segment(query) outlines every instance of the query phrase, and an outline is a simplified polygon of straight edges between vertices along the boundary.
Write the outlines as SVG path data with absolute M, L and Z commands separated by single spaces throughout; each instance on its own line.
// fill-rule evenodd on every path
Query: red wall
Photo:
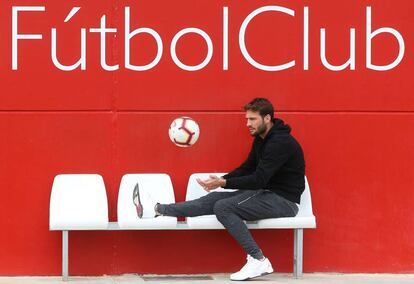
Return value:
M 322 271 L 414 273 L 413 211 L 414 160 L 414 114 L 413 81 L 409 71 L 413 68 L 413 0 L 341 1 L 200 1 L 20 1 L 0 3 L 0 195 L 0 275 L 58 275 L 61 271 L 61 233 L 48 231 L 49 197 L 54 175 L 61 173 L 98 173 L 104 176 L 109 201 L 110 221 L 116 221 L 117 190 L 124 173 L 165 172 L 171 176 L 177 200 L 184 200 L 187 179 L 192 172 L 228 171 L 239 164 L 247 153 L 251 140 L 246 129 L 241 106 L 257 95 L 272 99 L 278 115 L 293 127 L 293 132 L 304 148 L 315 213 L 318 226 L 317 230 L 305 230 L 304 272 Z M 70 267 L 72 275 L 93 275 L 127 273 L 193 273 L 234 271 L 243 264 L 244 253 L 224 231 L 138 231 L 134 232 L 75 232 L 70 234 Z M 131 7 L 131 31 L 145 26 L 158 32 L 163 42 L 163 54 L 158 64 L 145 72 L 125 69 L 124 7 Z M 382 27 L 390 27 L 400 32 L 405 44 L 404 58 L 391 70 L 377 71 L 366 67 L 366 6 L 372 6 L 372 32 Z M 205 67 L 197 71 L 183 71 L 174 62 L 170 54 L 170 43 L 178 31 L 189 27 L 200 28 L 208 34 L 213 44 L 213 57 Z M 292 271 L 292 231 L 253 231 L 252 233 L 279 271 Z M 246 45 L 251 56 L 261 64 L 276 65 L 295 60 L 296 66 L 282 71 L 266 71 L 255 68 L 247 61 L 240 50 L 238 36 L 243 21 L 253 10 L 270 5 L 288 8 L 296 12 L 294 17 L 278 12 L 261 13 L 251 21 L 246 32 Z M 170 122 L 180 115 L 189 115 L 199 122 L 202 134 L 195 146 L 185 149 L 174 146 L 169 140 L 167 132 Z M 177 44 L 177 56 L 186 65 L 198 65 L 207 55 L 207 45 L 199 35 L 189 34 L 182 37 Z M 394 35 L 382 33 L 372 40 L 372 63 L 386 66 L 394 61 L 400 48 Z M 131 38 L 131 63 L 144 66 L 154 59 L 157 49 L 154 39 L 146 33 Z M 12 67 L 12 6 L 44 6 L 44 12 L 18 12 L 18 34 L 42 34 L 42 40 L 18 40 L 17 69 Z M 342 65 L 349 56 L 349 28 L 355 28 L 355 70 L 331 71 L 320 60 L 320 28 L 326 28 L 327 59 L 331 64 Z M 51 58 L 51 28 L 57 30 L 57 57 L 62 64 L 71 65 L 80 58 L 80 28 L 86 28 L 86 68 L 69 71 L 58 70 Z M 105 71 L 100 64 L 100 35 L 88 30 L 99 27 L 100 17 L 105 14 L 108 28 L 118 28 L 117 33 L 106 34 L 106 60 L 109 65 L 120 64 L 117 71 Z M 309 69 L 304 71 L 303 48 L 303 19 L 305 6 L 309 7 Z M 228 7 L 228 70 L 223 70 L 223 7 Z M 67 23 L 63 21 L 72 8 L 82 7 Z

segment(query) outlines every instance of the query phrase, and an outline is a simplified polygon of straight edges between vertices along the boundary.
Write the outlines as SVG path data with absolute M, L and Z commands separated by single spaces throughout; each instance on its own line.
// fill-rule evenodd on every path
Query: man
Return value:
M 174 204 L 156 204 L 154 208 L 155 216 L 180 216 L 189 217 L 214 214 L 236 241 L 240 244 L 247 254 L 247 262 L 241 270 L 231 275 L 230 280 L 246 280 L 274 272 L 272 266 L 252 237 L 246 225 L 243 220 L 251 221 L 268 218 L 289 217 L 296 216 L 301 195 L 305 187 L 304 176 L 305 166 L 303 153 L 301 147 L 294 137 L 290 134 L 291 128 L 280 119 L 275 119 L 273 106 L 266 98 L 256 98 L 245 106 L 247 126 L 254 139 L 251 150 L 246 160 L 239 167 L 222 177 L 212 176 L 205 180 L 196 180 L 207 192 L 218 188 L 239 189 L 232 192 L 212 192 L 198 199 Z M 137 185 L 134 194 L 134 202 L 137 206 L 137 215 L 142 217 L 142 206 L 139 201 L 139 191 Z

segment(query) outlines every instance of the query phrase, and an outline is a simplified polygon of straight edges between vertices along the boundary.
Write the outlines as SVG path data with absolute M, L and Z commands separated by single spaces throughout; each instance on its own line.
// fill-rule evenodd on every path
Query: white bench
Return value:
M 63 280 L 68 280 L 69 272 L 68 253 L 69 231 L 78 230 L 183 230 L 206 229 L 224 229 L 214 215 L 195 217 L 187 217 L 185 221 L 178 222 L 177 218 L 164 216 L 153 218 L 145 218 L 147 214 L 144 210 L 144 219 L 137 218 L 135 206 L 132 201 L 132 193 L 137 181 L 140 187 L 140 196 L 144 206 L 150 197 L 162 203 L 175 203 L 174 193 L 170 177 L 166 174 L 126 174 L 122 178 L 119 190 L 118 201 L 117 222 L 108 222 L 108 206 L 105 187 L 102 177 L 96 174 L 64 174 L 55 176 L 52 188 L 50 203 L 50 211 L 49 228 L 53 231 L 62 231 L 62 274 Z M 294 229 L 294 276 L 299 278 L 302 274 L 303 258 L 303 228 L 316 228 L 316 222 L 313 214 L 309 187 L 306 180 L 306 188 L 301 197 L 300 211 L 296 217 L 288 218 L 267 219 L 247 223 L 248 229 Z M 223 175 L 220 173 L 200 173 L 191 175 L 188 183 L 186 200 L 191 200 L 207 194 L 196 182 L 196 177 L 204 178 L 211 174 Z

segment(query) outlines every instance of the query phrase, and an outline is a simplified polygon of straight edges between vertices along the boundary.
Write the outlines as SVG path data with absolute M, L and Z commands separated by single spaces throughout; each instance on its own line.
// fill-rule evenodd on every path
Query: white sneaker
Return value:
M 231 280 L 240 281 L 249 279 L 254 278 L 268 274 L 273 272 L 273 269 L 271 264 L 267 257 L 262 261 L 254 258 L 249 255 L 247 257 L 247 263 L 243 266 L 241 270 L 235 273 L 231 274 L 230 278 Z
M 137 215 L 139 219 L 148 218 L 153 218 L 157 216 L 157 214 L 155 211 L 155 206 L 157 203 L 153 197 L 150 192 L 149 192 L 144 188 L 140 188 L 138 183 L 136 183 L 136 184 L 133 191 L 133 202 L 136 208 Z

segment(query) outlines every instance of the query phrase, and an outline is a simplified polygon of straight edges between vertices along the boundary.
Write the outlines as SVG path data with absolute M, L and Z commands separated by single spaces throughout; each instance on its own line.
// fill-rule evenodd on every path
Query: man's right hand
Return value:
M 202 180 L 198 178 L 197 181 L 203 188 L 205 190 L 209 192 L 212 190 L 213 190 L 220 187 L 224 187 L 226 183 L 226 181 L 222 178 L 218 177 L 214 175 L 210 175 L 208 179 Z

